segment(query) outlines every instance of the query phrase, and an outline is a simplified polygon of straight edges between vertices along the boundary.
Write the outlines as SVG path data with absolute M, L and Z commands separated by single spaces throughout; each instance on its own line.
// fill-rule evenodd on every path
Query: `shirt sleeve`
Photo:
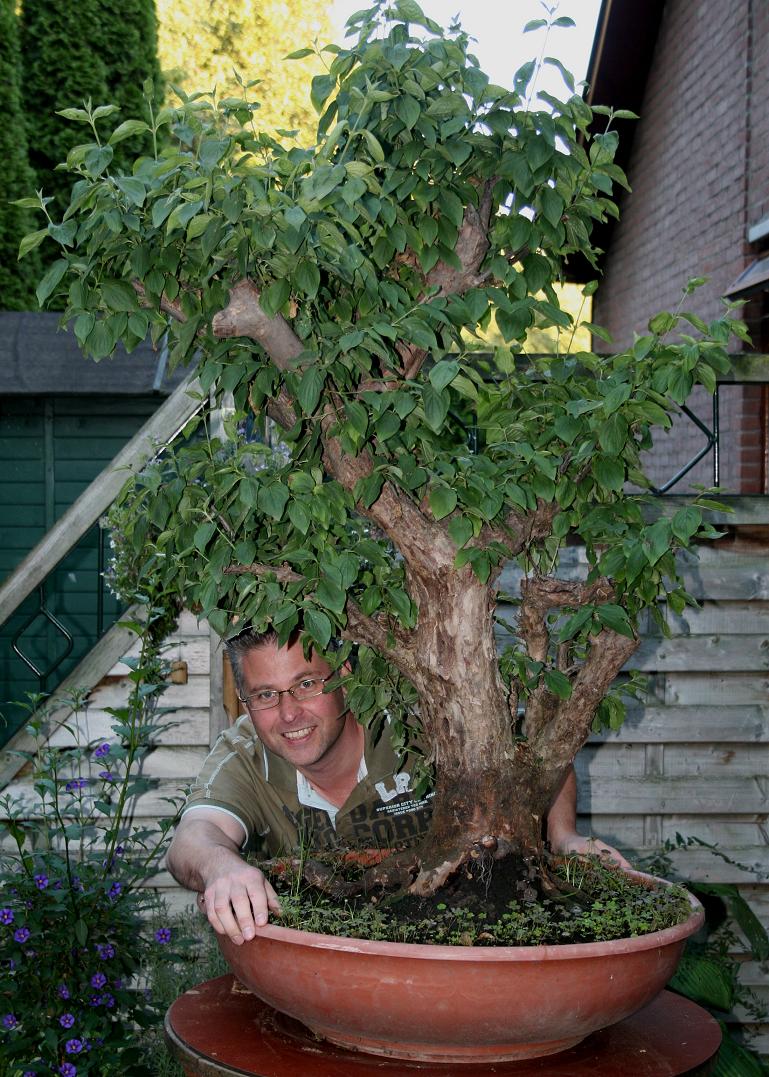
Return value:
M 265 819 L 260 807 L 263 800 L 263 790 L 264 780 L 261 774 L 262 752 L 259 742 L 236 734 L 236 730 L 231 730 L 220 736 L 205 761 L 199 775 L 190 788 L 182 814 L 200 807 L 212 808 L 226 812 L 240 821 L 244 829 L 244 844 L 265 831 Z

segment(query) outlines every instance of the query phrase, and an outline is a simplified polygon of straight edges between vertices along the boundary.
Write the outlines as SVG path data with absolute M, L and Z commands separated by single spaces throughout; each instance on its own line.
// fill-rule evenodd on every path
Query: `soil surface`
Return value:
M 335 860 L 329 885 L 324 890 L 302 884 L 292 872 L 271 874 L 284 910 L 280 921 L 286 926 L 333 935 L 405 942 L 463 945 L 531 945 L 596 941 L 641 935 L 684 921 L 691 912 L 685 890 L 679 887 L 645 885 L 623 871 L 592 860 L 576 859 L 539 869 L 511 856 L 497 861 L 490 856 L 469 860 L 436 894 L 426 897 L 378 892 L 343 894 L 334 888 L 337 881 L 347 890 L 349 883 L 362 876 L 362 868 Z

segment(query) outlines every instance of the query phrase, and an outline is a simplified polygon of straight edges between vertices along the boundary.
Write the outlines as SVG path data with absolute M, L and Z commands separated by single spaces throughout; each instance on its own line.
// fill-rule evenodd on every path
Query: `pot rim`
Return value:
M 351 953 L 359 953 L 409 959 L 469 962 L 523 962 L 568 960 L 625 954 L 670 945 L 683 940 L 696 932 L 704 922 L 704 909 L 696 897 L 687 891 L 692 913 L 687 919 L 670 927 L 638 936 L 588 943 L 549 944 L 534 946 L 500 946 L 468 947 L 439 944 L 390 942 L 308 932 L 271 923 L 257 929 L 255 939 L 242 944 L 242 948 L 257 945 L 263 939 L 286 944 Z M 650 883 L 672 886 L 671 882 L 639 871 L 624 869 L 644 886 Z

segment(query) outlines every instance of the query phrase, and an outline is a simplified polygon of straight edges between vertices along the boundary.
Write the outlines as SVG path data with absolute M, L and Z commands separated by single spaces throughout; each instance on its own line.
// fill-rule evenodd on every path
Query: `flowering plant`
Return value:
M 137 1043 L 137 1031 L 161 1019 L 146 984 L 147 965 L 177 961 L 188 940 L 173 938 L 169 927 L 156 927 L 163 906 L 156 896 L 139 886 L 157 867 L 172 819 L 161 821 L 159 832 L 132 823 L 131 804 L 152 782 L 141 774 L 143 758 L 152 748 L 167 708 L 160 707 L 166 672 L 155 630 L 168 611 L 149 607 L 146 621 L 124 621 L 141 639 L 140 657 L 130 661 L 132 688 L 126 706 L 108 709 L 114 720 L 111 739 L 84 740 L 79 718 L 84 706 L 83 693 L 74 693 L 67 703 L 67 717 L 55 726 L 70 744 L 60 748 L 47 741 L 54 728 L 53 713 L 32 719 L 29 729 L 36 739 L 36 751 L 23 754 L 34 776 L 31 799 L 0 799 L 5 833 L 0 859 L 0 1071 L 16 1077 L 52 1072 L 67 1077 L 150 1074 Z

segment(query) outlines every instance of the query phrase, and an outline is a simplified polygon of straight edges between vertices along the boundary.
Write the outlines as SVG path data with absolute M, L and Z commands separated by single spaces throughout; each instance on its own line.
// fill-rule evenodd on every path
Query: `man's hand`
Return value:
M 213 809 L 199 808 L 184 815 L 177 828 L 167 856 L 167 866 L 177 881 L 187 888 L 198 892 L 198 905 L 218 934 L 226 935 L 237 945 L 254 938 L 257 928 L 266 925 L 270 911 L 279 916 L 281 907 L 273 888 L 259 869 L 245 862 L 240 853 L 240 844 L 246 836 L 244 825 L 233 815 Z
M 631 869 L 632 865 L 624 858 L 620 852 L 610 845 L 599 839 L 591 837 L 586 837 L 574 832 L 560 837 L 557 843 L 550 842 L 553 852 L 563 855 L 596 855 L 607 861 L 611 865 L 615 864 L 624 869 Z
M 577 786 L 573 767 L 569 767 L 549 810 L 547 818 L 547 837 L 552 851 L 558 854 L 597 855 L 622 868 L 631 868 L 630 864 L 616 849 L 599 839 L 591 837 L 584 837 L 576 831 L 576 806 Z
M 239 863 L 210 881 L 197 902 L 216 932 L 228 936 L 237 946 L 255 937 L 257 927 L 267 924 L 269 910 L 279 916 L 281 910 L 280 903 L 273 888 L 259 869 L 244 862 Z

